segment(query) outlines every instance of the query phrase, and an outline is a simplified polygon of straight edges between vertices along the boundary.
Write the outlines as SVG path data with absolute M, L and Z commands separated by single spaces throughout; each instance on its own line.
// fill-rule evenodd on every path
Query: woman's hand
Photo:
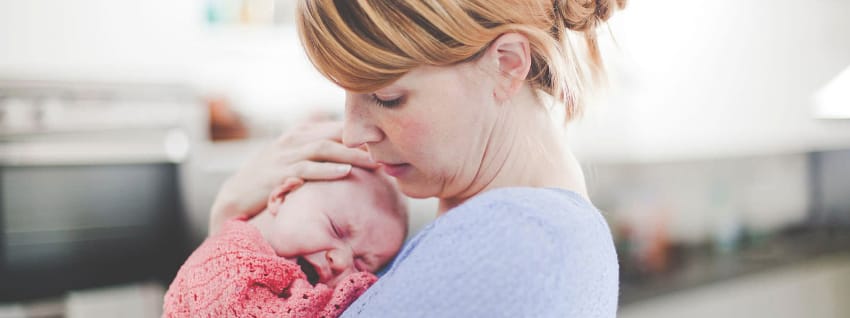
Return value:
M 221 187 L 211 210 L 209 234 L 214 234 L 225 220 L 239 216 L 253 217 L 264 209 L 269 193 L 288 178 L 299 178 L 303 180 L 331 180 L 343 178 L 348 175 L 353 165 L 369 169 L 378 168 L 377 164 L 371 161 L 368 153 L 362 149 L 348 148 L 341 144 L 342 122 L 336 121 L 310 122 L 298 126 L 285 133 L 281 137 L 243 165 L 235 174 L 227 179 Z

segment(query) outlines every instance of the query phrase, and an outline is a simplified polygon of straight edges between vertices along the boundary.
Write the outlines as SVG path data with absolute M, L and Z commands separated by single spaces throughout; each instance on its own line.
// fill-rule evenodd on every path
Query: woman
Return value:
M 378 282 L 350 307 L 343 316 L 516 317 L 613 317 L 616 313 L 619 268 L 608 227 L 587 196 L 583 175 L 561 132 L 563 124 L 552 120 L 551 112 L 563 106 L 568 121 L 579 112 L 590 75 L 598 75 L 600 64 L 593 30 L 625 1 L 587 0 L 498 0 L 368 1 L 305 0 L 299 3 L 298 24 L 301 40 L 311 61 L 324 76 L 346 90 L 345 124 L 327 123 L 297 127 L 225 183 L 213 208 L 211 230 L 229 216 L 254 214 L 263 208 L 261 195 L 290 175 L 307 179 L 332 179 L 346 176 L 352 165 L 382 169 L 395 178 L 404 194 L 418 198 L 439 197 L 438 218 L 409 240 Z M 582 43 L 587 53 L 577 51 Z

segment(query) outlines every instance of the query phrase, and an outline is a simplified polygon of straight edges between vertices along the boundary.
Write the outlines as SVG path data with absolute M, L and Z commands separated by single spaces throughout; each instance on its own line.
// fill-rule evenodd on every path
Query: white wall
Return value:
M 811 120 L 814 93 L 850 63 L 850 1 L 828 0 L 802 2 L 787 0 L 759 0 L 749 1 L 721 0 L 707 1 L 642 0 L 629 2 L 627 9 L 616 14 L 610 25 L 620 48 L 607 47 L 609 66 L 613 70 L 614 94 L 608 104 L 591 107 L 573 132 L 578 150 L 587 158 L 598 161 L 616 161 L 627 159 L 652 161 L 682 158 L 715 157 L 801 151 L 850 145 L 850 121 Z
M 60 79 L 73 78 L 90 79 L 155 80 L 181 80 L 191 67 L 192 47 L 197 45 L 202 23 L 198 1 L 162 1 L 94 0 L 53 1 L 47 0 L 2 0 L 0 4 L 0 76 L 7 78 L 26 77 L 40 79 Z
M 294 27 L 290 25 L 275 27 L 226 25 L 210 26 L 204 21 L 204 0 L 154 0 L 142 1 L 120 0 L 0 0 L 0 79 L 52 80 L 69 81 L 171 82 L 190 83 L 203 93 L 227 96 L 250 117 L 266 120 L 285 120 L 289 117 L 298 117 L 309 108 L 342 108 L 343 93 L 319 75 L 308 62 L 298 42 Z
M 850 121 L 811 120 L 813 94 L 850 63 L 850 1 L 825 0 L 802 3 L 790 0 L 712 1 L 631 0 L 626 10 L 617 13 L 610 24 L 620 48 L 606 47 L 614 88 L 608 104 L 591 107 L 572 132 L 573 140 L 582 156 L 593 161 L 660 160 L 802 151 L 850 145 Z M 251 116 L 273 121 L 305 112 L 309 108 L 321 107 L 338 111 L 342 107 L 343 93 L 318 75 L 304 57 L 293 28 L 209 27 L 203 20 L 203 0 L 178 1 L 82 0 L 0 0 L 0 78 L 110 80 L 131 81 L 178 81 L 192 83 L 202 91 L 228 95 Z

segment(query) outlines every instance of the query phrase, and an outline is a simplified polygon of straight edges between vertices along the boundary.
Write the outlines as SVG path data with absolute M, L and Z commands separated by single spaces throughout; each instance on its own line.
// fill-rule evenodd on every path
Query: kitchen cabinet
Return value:
M 845 252 L 838 255 L 825 256 L 817 259 L 735 279 L 686 290 L 667 296 L 663 296 L 631 304 L 620 308 L 618 316 L 622 318 L 709 317 L 764 317 L 783 318 L 800 317 L 813 318 L 850 317 L 850 253 Z

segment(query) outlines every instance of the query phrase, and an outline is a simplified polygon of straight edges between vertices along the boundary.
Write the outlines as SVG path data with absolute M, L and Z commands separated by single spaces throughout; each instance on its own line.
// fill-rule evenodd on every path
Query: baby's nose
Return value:
M 330 250 L 326 255 L 328 263 L 334 275 L 338 275 L 344 272 L 353 267 L 353 254 L 350 248 L 343 247 Z

